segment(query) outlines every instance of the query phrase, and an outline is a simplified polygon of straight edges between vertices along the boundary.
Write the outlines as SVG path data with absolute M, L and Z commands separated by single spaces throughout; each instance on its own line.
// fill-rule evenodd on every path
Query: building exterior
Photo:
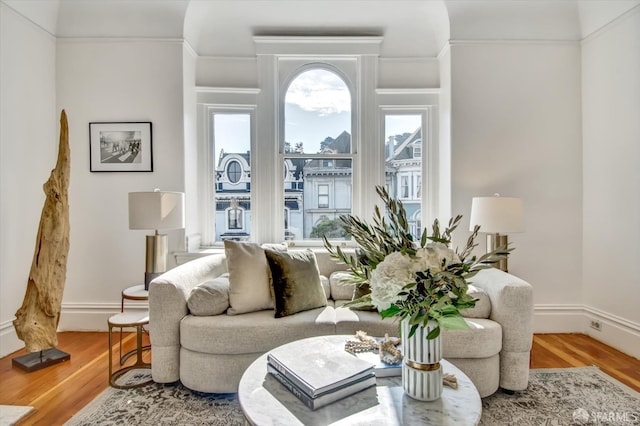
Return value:
M 319 239 L 324 235 L 330 238 L 343 239 L 347 237 L 340 225 L 339 216 L 351 214 L 352 186 L 352 159 L 339 158 L 340 153 L 351 153 L 351 135 L 345 131 L 322 148 L 321 154 L 335 154 L 337 158 L 286 158 L 284 166 L 284 198 L 285 240 Z M 216 219 L 216 241 L 227 240 L 249 240 L 251 231 L 251 153 L 226 153 L 222 151 L 216 169 Z M 413 132 L 391 137 L 385 142 L 386 162 L 386 186 L 391 195 L 401 200 L 405 207 L 412 233 L 419 238 L 421 227 L 420 217 L 421 211 L 420 207 L 422 187 L 421 164 L 422 147 L 421 128 Z
M 389 138 L 385 144 L 386 161 L 385 176 L 386 186 L 391 196 L 402 201 L 406 211 L 411 232 L 415 237 L 419 238 L 422 230 L 421 219 L 422 177 L 422 132 L 420 126 L 412 133 L 407 133 Z

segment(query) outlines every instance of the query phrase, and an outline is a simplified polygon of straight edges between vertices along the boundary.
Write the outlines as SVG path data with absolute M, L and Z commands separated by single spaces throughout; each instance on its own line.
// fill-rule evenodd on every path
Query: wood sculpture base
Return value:
M 51 348 L 42 351 L 30 353 L 26 355 L 20 356 L 12 359 L 12 363 L 13 367 L 17 367 L 27 372 L 32 372 L 66 361 L 70 359 L 71 355 L 56 348 Z

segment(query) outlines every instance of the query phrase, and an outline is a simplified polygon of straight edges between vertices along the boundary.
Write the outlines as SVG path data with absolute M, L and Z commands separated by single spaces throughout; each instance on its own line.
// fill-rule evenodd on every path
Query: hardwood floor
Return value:
M 37 410 L 23 421 L 21 425 L 58 425 L 63 423 L 108 387 L 108 337 L 106 332 L 63 332 L 58 334 L 59 340 L 58 348 L 71 354 L 71 360 L 48 368 L 30 373 L 12 367 L 12 359 L 25 353 L 20 351 L 0 359 L 0 405 L 31 405 Z M 577 334 L 538 334 L 534 336 L 531 360 L 531 368 L 557 368 L 595 365 L 611 376 L 640 392 L 640 360 L 628 356 L 585 335 Z M 135 333 L 125 333 L 123 341 L 125 351 L 135 346 Z M 117 338 L 113 354 L 117 358 Z

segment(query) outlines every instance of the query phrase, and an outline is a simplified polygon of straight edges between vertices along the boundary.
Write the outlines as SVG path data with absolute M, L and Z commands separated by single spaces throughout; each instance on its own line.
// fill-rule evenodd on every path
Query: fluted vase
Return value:
M 440 365 L 441 355 L 441 336 L 428 340 L 427 335 L 439 324 L 434 320 L 429 320 L 426 327 L 418 326 L 413 336 L 409 337 L 411 327 L 407 318 L 401 321 L 401 331 L 403 350 L 402 383 L 405 393 L 413 399 L 424 401 L 431 401 L 440 399 L 443 387 L 442 370 Z

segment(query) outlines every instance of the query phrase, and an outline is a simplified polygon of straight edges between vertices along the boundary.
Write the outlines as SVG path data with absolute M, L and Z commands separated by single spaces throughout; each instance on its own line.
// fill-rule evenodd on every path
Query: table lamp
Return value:
M 473 197 L 472 202 L 470 221 L 470 231 L 473 231 L 476 225 L 480 226 L 480 232 L 487 233 L 487 253 L 501 247 L 507 247 L 508 243 L 508 238 L 506 234 L 524 232 L 523 204 L 521 198 L 507 197 L 502 197 L 497 193 L 490 197 Z M 498 263 L 497 267 L 503 271 L 508 272 L 507 256 Z
M 158 230 L 180 229 L 185 227 L 184 214 L 184 193 L 178 192 L 168 192 L 157 189 L 152 192 L 132 192 L 128 194 L 129 204 L 129 228 L 133 230 L 155 230 L 155 235 L 146 235 L 146 247 L 145 290 L 149 289 L 149 283 L 156 277 L 166 272 L 167 248 L 167 234 L 159 234 Z

